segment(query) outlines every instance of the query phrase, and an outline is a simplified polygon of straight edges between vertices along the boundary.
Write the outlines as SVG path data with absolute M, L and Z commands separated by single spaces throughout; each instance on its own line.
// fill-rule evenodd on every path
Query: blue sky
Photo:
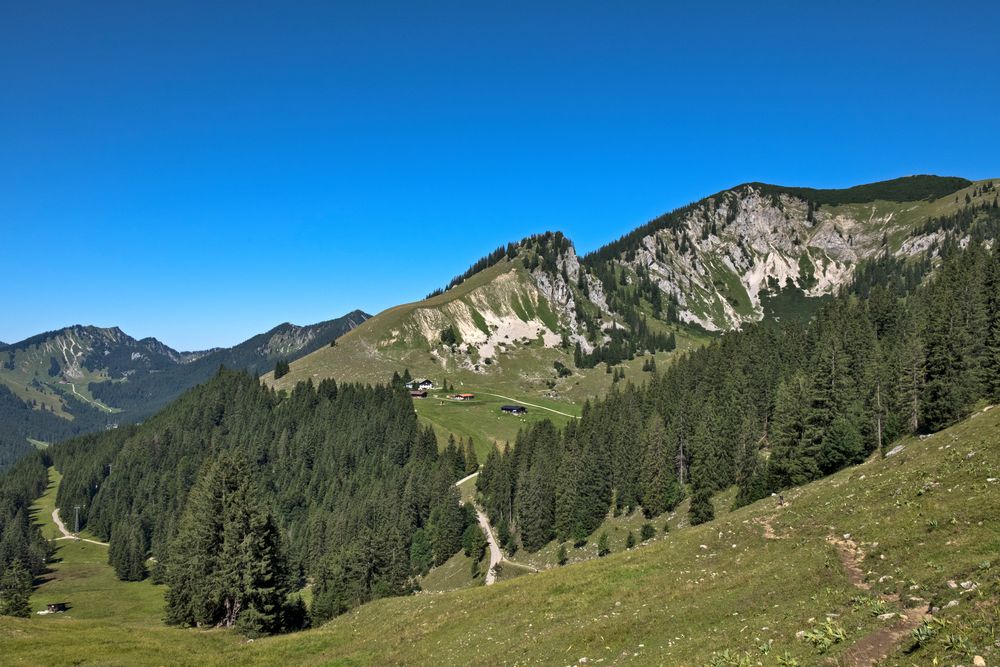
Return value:
M 914 173 L 1000 177 L 1000 44 L 998 3 L 817 3 L 517 2 L 230 2 L 53 2 L 4 3 L 0 9 L 0 271 L 5 287 L 0 338 L 8 342 L 73 323 L 118 325 L 136 337 L 155 336 L 181 350 L 233 344 L 285 320 L 305 324 L 359 308 L 372 312 L 423 296 L 499 244 L 551 228 L 565 231 L 585 253 L 671 208 L 747 180 L 833 188 Z

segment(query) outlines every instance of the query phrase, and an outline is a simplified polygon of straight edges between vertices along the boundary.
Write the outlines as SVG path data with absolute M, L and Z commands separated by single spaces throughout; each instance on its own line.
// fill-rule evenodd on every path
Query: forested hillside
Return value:
M 47 484 L 47 467 L 50 462 L 45 453 L 40 452 L 24 457 L 0 476 L 0 615 L 26 616 L 31 613 L 28 601 L 32 591 L 35 577 L 43 572 L 52 552 L 51 545 L 44 539 L 29 513 L 29 508 L 36 498 L 44 492 Z
M 288 618 L 256 601 L 261 590 L 291 590 L 314 580 L 312 618 L 322 620 L 371 599 L 412 592 L 415 574 L 447 559 L 462 547 L 462 535 L 474 519 L 461 507 L 453 483 L 465 473 L 465 456 L 453 443 L 439 454 L 434 432 L 418 427 L 409 395 L 400 387 L 301 383 L 287 396 L 261 386 L 252 375 L 221 370 L 210 382 L 191 391 L 143 425 L 80 438 L 52 448 L 53 460 L 64 476 L 56 503 L 62 507 L 85 505 L 80 524 L 112 544 L 112 559 L 123 578 L 142 578 L 131 566 L 152 553 L 158 563 L 153 574 L 169 583 L 168 618 L 181 624 L 237 624 L 241 611 L 217 602 L 206 611 L 207 600 L 234 599 L 254 611 L 251 633 L 295 628 L 294 609 Z M 257 562 L 270 564 L 258 567 L 259 581 L 244 590 L 226 577 Z M 252 541 L 250 553 L 235 546 L 233 534 Z
M 963 250 L 956 245 L 942 249 L 943 262 L 929 282 L 909 293 L 907 281 L 881 281 L 878 269 L 863 273 L 864 280 L 820 310 L 811 322 L 762 323 L 727 335 L 681 358 L 642 387 L 627 386 L 584 408 L 582 419 L 560 431 L 543 424 L 521 434 L 514 446 L 490 456 L 477 483 L 487 508 L 509 546 L 535 550 L 551 540 L 580 540 L 599 526 L 609 511 L 617 513 L 641 507 L 650 516 L 675 508 L 688 488 L 692 495 L 690 521 L 693 525 L 713 518 L 712 493 L 737 484 L 737 506 L 813 480 L 860 461 L 905 434 L 936 431 L 958 421 L 980 400 L 1000 401 L 1000 246 L 990 251 L 975 243 Z M 993 224 L 1000 215 L 993 208 L 984 224 Z
M 278 361 L 295 359 L 328 344 L 369 317 L 359 310 L 343 317 L 303 327 L 286 323 L 233 347 L 197 352 L 178 352 L 152 338 L 137 340 L 116 328 L 76 326 L 41 334 L 0 349 L 0 467 L 29 450 L 29 440 L 48 443 L 148 418 L 186 390 L 209 379 L 220 366 L 256 373 L 268 372 Z

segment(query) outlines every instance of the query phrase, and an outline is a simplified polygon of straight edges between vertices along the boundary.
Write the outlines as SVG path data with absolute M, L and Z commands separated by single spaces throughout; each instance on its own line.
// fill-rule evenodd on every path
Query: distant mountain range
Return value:
M 340 318 L 306 326 L 285 323 L 230 348 L 218 348 L 197 352 L 178 352 L 154 338 L 135 339 L 119 329 L 76 325 L 37 335 L 14 344 L 0 344 L 0 467 L 32 444 L 39 446 L 71 436 L 142 420 L 154 413 L 185 390 L 208 379 L 220 366 L 260 373 L 272 369 L 278 359 L 293 360 L 329 344 L 370 317 L 358 309 Z

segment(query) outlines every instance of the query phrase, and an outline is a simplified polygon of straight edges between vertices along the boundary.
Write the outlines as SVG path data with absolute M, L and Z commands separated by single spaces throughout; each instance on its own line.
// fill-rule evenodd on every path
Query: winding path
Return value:
M 907 609 L 902 612 L 896 612 L 897 619 L 894 624 L 878 628 L 856 642 L 845 651 L 842 658 L 844 664 L 850 667 L 867 667 L 878 664 L 887 659 L 898 647 L 901 641 L 910 635 L 911 631 L 931 616 L 929 610 L 921 612 L 917 609 Z M 862 565 L 865 555 L 861 547 L 846 534 L 842 539 L 831 535 L 827 541 L 836 548 L 842 564 L 852 585 L 861 591 L 871 591 L 871 586 L 865 579 L 865 574 Z M 875 593 L 878 599 L 894 605 L 900 602 L 899 594 Z
M 112 409 L 104 405 L 81 394 L 77 391 L 75 387 L 75 383 L 69 382 L 63 382 L 63 384 L 70 384 L 73 394 L 80 399 L 93 405 L 109 413 L 113 413 Z
M 485 577 L 484 585 L 491 585 L 496 582 L 495 566 L 503 561 L 503 557 L 502 552 L 495 537 L 490 524 L 488 518 L 481 508 L 474 502 L 471 503 L 477 515 L 477 520 L 487 539 L 490 557 L 489 564 Z M 456 488 L 457 487 L 473 478 L 478 476 L 478 471 L 467 476 L 455 483 Z
M 58 507 L 52 511 L 52 519 L 62 534 L 62 536 L 55 539 L 60 540 L 65 540 L 69 539 L 86 542 L 102 546 L 108 546 L 110 544 L 81 537 L 68 531 L 60 517 Z
M 480 392 L 486 395 L 499 398 L 526 406 L 548 411 L 557 414 L 576 419 L 581 419 L 578 416 L 563 412 L 547 407 L 522 401 L 511 397 L 485 392 Z
M 487 517 L 480 507 L 474 504 L 479 524 L 487 538 L 490 556 L 489 565 L 485 577 L 484 585 L 492 585 L 496 580 L 495 566 L 503 561 L 502 553 L 495 538 Z

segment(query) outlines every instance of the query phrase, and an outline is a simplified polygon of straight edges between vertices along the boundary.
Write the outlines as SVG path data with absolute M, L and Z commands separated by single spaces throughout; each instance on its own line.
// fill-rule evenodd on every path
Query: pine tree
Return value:
M 276 363 L 274 369 L 274 379 L 279 379 L 287 375 L 290 371 L 290 366 L 288 361 L 284 359 L 279 359 Z
M 470 475 L 479 470 L 479 464 L 472 439 L 470 436 L 465 445 L 464 457 L 465 461 L 465 476 Z
M 123 581 L 142 581 L 147 575 L 145 542 L 141 528 L 136 518 L 132 517 L 115 528 L 110 539 L 109 555 L 108 562 L 114 569 L 117 577 Z
M 683 499 L 683 491 L 674 474 L 673 463 L 667 449 L 667 434 L 661 418 L 655 415 L 648 420 L 640 438 L 644 452 L 641 473 L 641 502 L 646 517 L 652 517 L 671 510 Z
M 470 523 L 465 530 L 463 534 L 463 548 L 466 556 L 477 562 L 483 558 L 488 544 L 487 540 L 480 526 L 476 523 Z
M 769 463 L 769 488 L 773 490 L 803 484 L 820 476 L 819 460 L 820 444 L 806 437 L 810 410 L 810 384 L 804 373 L 798 372 L 780 385 L 776 396 L 771 439 L 772 454 Z
M 831 325 L 817 343 L 811 371 L 810 401 L 805 414 L 806 424 L 802 437 L 802 462 L 808 463 L 811 469 L 814 462 L 822 469 L 822 451 L 826 435 L 835 420 L 852 418 L 856 412 L 856 406 L 852 404 L 858 390 L 851 373 L 852 358 L 842 339 L 846 327 L 845 316 L 840 309 L 830 314 Z M 819 470 L 812 470 L 808 473 L 812 479 L 819 476 Z M 807 462 L 803 460 L 805 456 L 812 458 Z
M 986 338 L 984 342 L 983 365 L 984 376 L 986 380 L 985 393 L 991 402 L 1000 402 L 1000 241 L 995 240 L 984 282 L 984 291 L 986 295 L 986 309 L 985 320 Z M 994 198 L 994 209 L 998 201 Z
M 549 542 L 554 536 L 554 499 L 551 486 L 545 478 L 540 466 L 536 465 L 521 475 L 516 502 L 516 511 L 518 528 L 523 546 L 530 552 L 536 551 Z
M 561 539 L 571 538 L 575 540 L 583 539 L 587 534 L 580 520 L 581 505 L 580 482 L 582 472 L 578 446 L 575 437 L 565 435 L 562 454 L 555 483 L 555 511 L 554 524 L 556 535 Z
M 208 467 L 191 492 L 167 565 L 167 620 L 172 624 L 229 627 L 235 626 L 242 615 L 249 612 L 252 616 L 241 624 L 241 629 L 253 635 L 282 631 L 284 603 L 292 587 L 280 532 L 272 515 L 261 502 L 261 494 L 244 460 L 224 455 Z
M 924 295 L 927 324 L 925 335 L 926 349 L 926 381 L 921 408 L 929 428 L 936 431 L 961 418 L 968 406 L 982 393 L 982 361 L 984 340 L 987 335 L 987 298 L 981 289 L 986 257 L 980 247 L 973 245 L 965 253 L 947 258 L 931 286 Z
M 714 519 L 714 507 L 712 503 L 712 488 L 709 479 L 709 471 L 705 468 L 703 463 L 699 462 L 692 470 L 692 493 L 689 511 L 689 519 L 692 526 L 708 522 Z
M 847 465 L 858 463 L 864 458 L 864 453 L 862 437 L 858 429 L 850 420 L 837 417 L 823 437 L 820 463 L 823 473 L 828 474 L 839 470 Z
M 764 497 L 767 491 L 766 466 L 759 452 L 759 444 L 761 435 L 754 416 L 746 416 L 738 440 L 738 449 L 736 453 L 737 471 L 737 495 L 734 501 L 734 508 L 742 507 Z
M 31 615 L 30 600 L 32 589 L 32 575 L 19 559 L 13 559 L 0 577 L 0 615 L 4 615 L 27 618 Z
M 608 535 L 606 531 L 602 531 L 599 536 L 597 548 L 599 557 L 604 557 L 610 553 L 609 539 Z
M 907 313 L 904 317 L 903 332 L 899 347 L 900 358 L 896 389 L 898 400 L 897 410 L 901 417 L 904 431 L 910 433 L 916 432 L 922 424 L 921 399 L 923 393 L 925 377 L 925 354 L 923 340 L 916 327 L 916 319 L 912 313 Z
M 656 531 L 655 527 L 649 522 L 644 522 L 641 527 L 640 536 L 641 541 L 645 542 L 655 537 Z
M 462 539 L 465 526 L 465 516 L 459 501 L 459 491 L 452 486 L 447 495 L 440 500 L 431 512 L 429 523 L 429 536 L 434 556 L 434 565 L 441 565 L 462 548 Z
M 414 574 L 425 575 L 428 573 L 433 563 L 433 549 L 427 532 L 423 529 L 417 529 L 412 536 L 410 551 L 410 559 L 411 569 Z
M 565 544 L 560 544 L 560 546 L 557 555 L 557 562 L 559 566 L 565 565 L 568 561 L 568 555 L 567 550 Z
M 629 530 L 627 535 L 625 548 L 628 550 L 633 548 L 636 544 L 636 539 L 633 531 Z

